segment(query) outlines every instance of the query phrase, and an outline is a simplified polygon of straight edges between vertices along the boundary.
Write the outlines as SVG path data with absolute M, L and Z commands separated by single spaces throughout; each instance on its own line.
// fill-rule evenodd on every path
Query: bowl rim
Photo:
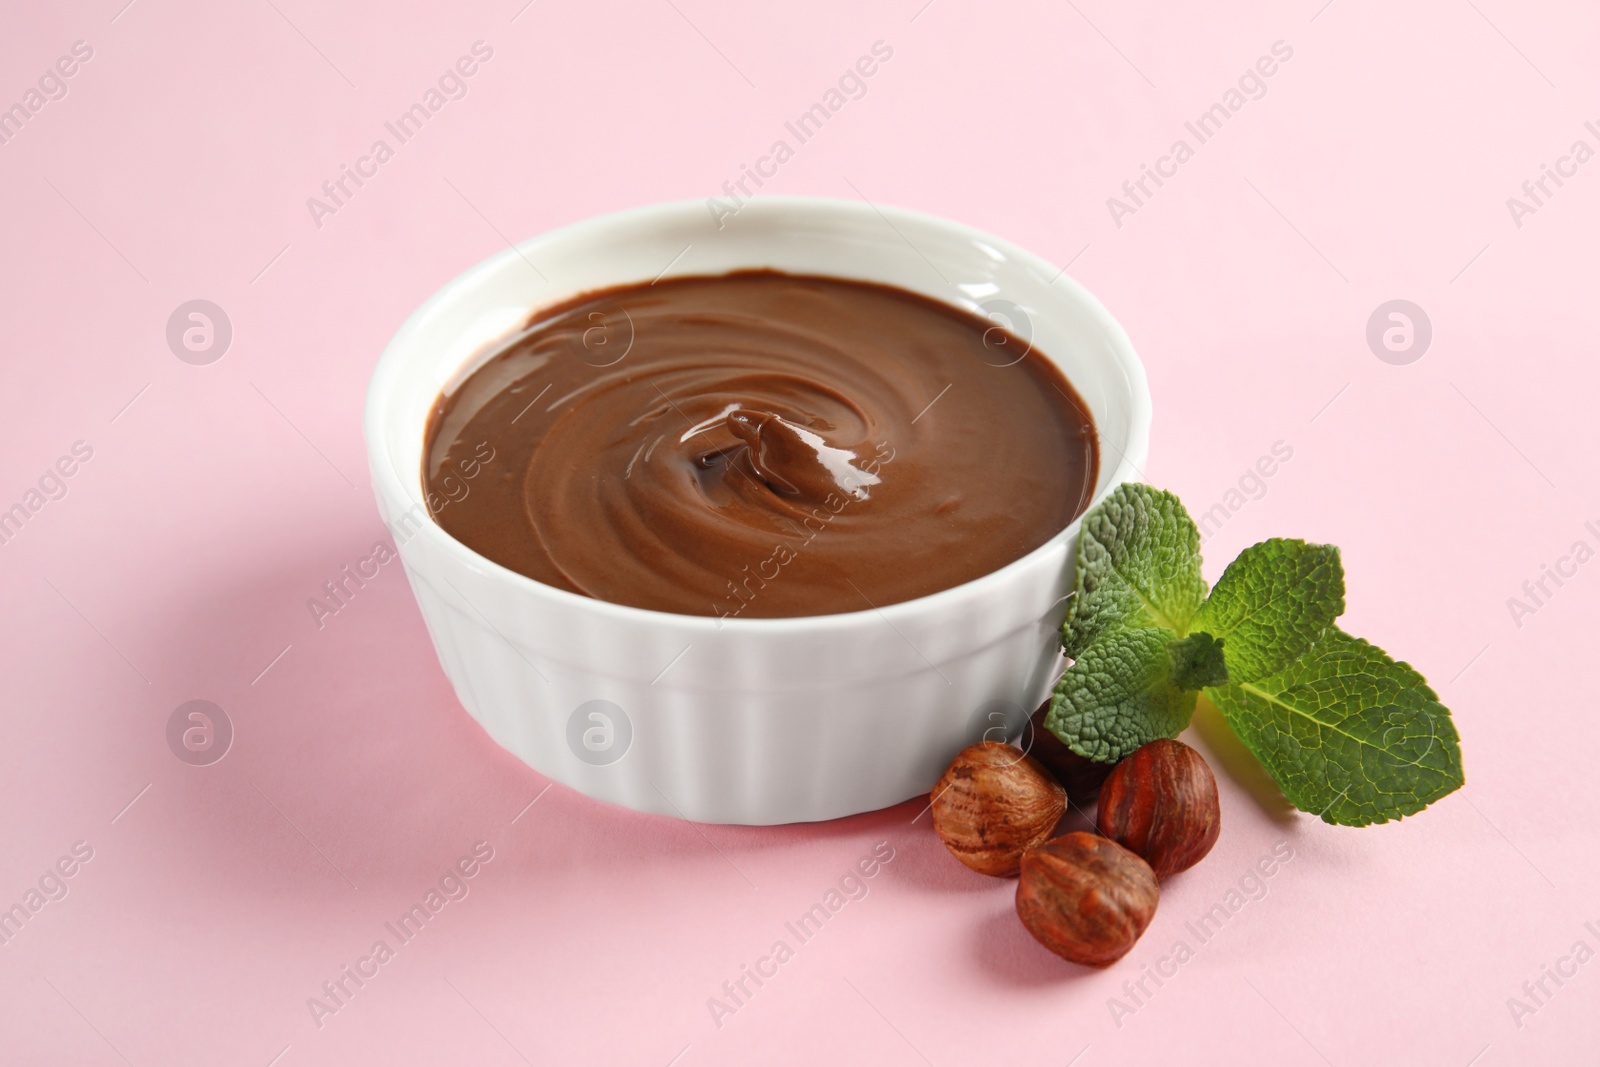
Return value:
M 527 256 L 546 243 L 571 241 L 587 232 L 706 211 L 705 200 L 685 199 L 638 206 L 582 219 L 541 233 L 502 250 L 466 269 L 436 290 L 404 320 L 381 352 L 366 391 L 363 427 L 375 492 L 390 500 L 421 507 L 425 519 L 404 540 L 424 538 L 466 569 L 518 590 L 519 596 L 543 599 L 566 610 L 587 612 L 612 622 L 668 627 L 695 634 L 794 635 L 889 624 L 943 610 L 977 597 L 1064 546 L 1081 524 L 1083 517 L 1122 482 L 1142 480 L 1148 445 L 1152 406 L 1145 369 L 1123 327 L 1088 289 L 1041 257 L 999 236 L 926 212 L 840 198 L 773 194 L 746 201 L 739 209 L 743 212 L 838 213 L 939 229 L 964 242 L 984 244 L 1042 278 L 1055 278 L 1047 287 L 1061 285 L 1109 341 L 1109 350 L 1129 388 L 1130 409 L 1126 438 L 1113 444 L 1119 456 L 1111 477 L 1090 499 L 1083 513 L 1032 551 L 991 572 L 925 596 L 861 610 L 820 615 L 750 618 L 689 615 L 610 602 L 548 585 L 490 560 L 445 531 L 411 490 L 389 454 L 387 439 L 395 381 L 403 365 L 421 354 L 412 341 L 417 329 L 441 305 L 457 298 L 459 291 Z M 1106 439 L 1095 425 L 1104 465 Z M 421 469 L 414 473 L 421 488 Z

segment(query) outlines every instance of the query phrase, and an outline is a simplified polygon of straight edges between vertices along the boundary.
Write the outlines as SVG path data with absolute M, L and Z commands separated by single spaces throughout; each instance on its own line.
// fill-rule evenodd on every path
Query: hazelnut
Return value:
M 1177 740 L 1159 739 L 1139 748 L 1115 767 L 1101 790 L 1097 820 L 1100 832 L 1143 858 L 1161 879 L 1190 868 L 1209 852 L 1220 834 L 1220 817 L 1217 788 L 1213 773 L 1198 752 Z
M 1103 782 L 1115 764 L 1094 761 L 1077 754 L 1045 727 L 1044 723 L 1052 702 L 1048 698 L 1030 717 L 1027 751 L 1042 763 L 1065 789 L 1071 802 L 1079 806 L 1086 806 L 1093 802 Z
M 961 751 L 934 787 L 930 806 L 934 828 L 954 856 L 975 872 L 1003 877 L 1016 875 L 1023 850 L 1048 838 L 1066 810 L 1065 792 L 1038 762 L 1010 745 L 985 741 Z
M 1148 926 L 1154 915 L 1160 892 L 1156 877 L 1146 862 L 1116 843 L 1090 832 L 1073 832 L 1026 851 L 1022 859 L 1016 898 L 1017 914 L 1030 933 L 1049 950 L 1071 962 L 1102 968 L 1126 955 Z

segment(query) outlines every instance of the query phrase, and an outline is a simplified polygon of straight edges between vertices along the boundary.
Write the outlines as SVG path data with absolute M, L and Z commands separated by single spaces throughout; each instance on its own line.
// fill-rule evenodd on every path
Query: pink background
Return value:
M 80 39 L 94 56 L 0 153 L 5 387 L 0 396 L 0 508 L 16 503 L 80 439 L 94 455 L 0 552 L 5 745 L 0 755 L 0 906 L 19 900 L 79 840 L 94 855 L 0 952 L 0 1062 L 165 1064 L 921 1062 L 1391 1064 L 1593 1063 L 1600 1052 L 1600 962 L 1589 961 L 1534 1013 L 1515 1020 L 1506 1001 L 1599 928 L 1594 643 L 1600 564 L 1590 563 L 1518 626 L 1506 602 L 1597 524 L 1594 240 L 1600 233 L 1600 162 L 1590 162 L 1517 227 L 1505 202 L 1600 120 L 1594 11 L 1577 3 L 1319 1 L 1196 5 L 894 3 L 492 2 L 326 6 L 303 0 L 100 0 L 10 6 L 0 33 L 0 103 L 9 104 Z M 1209 578 L 1251 541 L 1283 534 L 1339 543 L 1351 578 L 1346 626 L 1418 665 L 1452 708 L 1464 742 L 1467 788 L 1405 823 L 1350 831 L 1290 813 L 1203 714 L 1189 735 L 1219 769 L 1225 831 L 1206 863 L 1166 884 L 1156 922 L 1123 964 L 1093 973 L 1050 957 L 1013 920 L 1012 885 L 968 873 L 944 852 L 918 802 L 826 825 L 746 829 L 641 817 L 552 786 L 492 745 L 452 697 L 400 570 L 390 566 L 319 632 L 305 602 L 383 535 L 368 485 L 359 421 L 366 379 L 384 342 L 411 309 L 450 277 L 514 240 L 615 208 L 717 193 L 880 39 L 894 56 L 765 189 L 869 199 L 949 216 L 1016 241 L 1071 269 L 1124 323 L 1148 368 L 1157 412 L 1149 475 L 1202 512 L 1280 440 L 1294 455 L 1207 545 Z M 342 210 L 315 226 L 305 203 L 479 39 L 494 57 Z M 479 840 L 495 850 L 470 887 L 319 1029 L 306 1005 Z M 880 840 L 895 858 L 734 1015 L 715 1025 L 706 1004 Z M 1105 201 L 1159 156 L 1278 39 L 1294 49 L 1266 87 L 1119 228 Z M 1295 858 L 1120 1026 L 1107 1005 L 1281 841 Z M 172 709 L 194 697 L 222 705 L 238 733 L 226 759 L 205 768 L 179 762 L 164 739 Z M 167 316 L 194 297 L 222 305 L 235 334 L 221 361 L 193 367 L 167 349 Z M 1419 362 L 1389 366 L 1364 341 L 1368 315 L 1394 297 L 1425 308 L 1435 337 Z

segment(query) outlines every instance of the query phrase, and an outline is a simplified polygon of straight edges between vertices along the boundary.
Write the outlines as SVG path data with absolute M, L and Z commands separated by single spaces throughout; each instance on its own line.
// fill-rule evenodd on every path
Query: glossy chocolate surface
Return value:
M 1015 335 L 964 310 L 888 286 L 765 270 L 710 277 L 687 277 L 593 293 L 542 312 L 439 400 L 427 432 L 424 478 L 431 513 L 446 531 L 487 558 L 546 584 L 612 602 L 677 613 L 743 618 L 818 615 L 871 609 L 947 589 L 1000 568 L 1050 540 L 1087 506 L 1098 474 L 1098 442 L 1087 406 L 1054 365 Z

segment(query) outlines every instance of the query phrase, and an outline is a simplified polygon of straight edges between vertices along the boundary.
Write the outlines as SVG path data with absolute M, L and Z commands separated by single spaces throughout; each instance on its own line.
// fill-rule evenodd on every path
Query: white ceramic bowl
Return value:
M 539 583 L 481 557 L 436 526 L 422 503 L 423 432 L 436 397 L 538 309 L 586 291 L 656 278 L 763 267 L 886 283 L 983 314 L 995 315 L 1059 365 L 1091 408 L 1102 442 L 1096 500 L 1143 468 L 1148 442 L 1150 403 L 1144 370 L 1122 328 L 1090 294 L 1047 262 L 1000 239 L 927 215 L 835 199 L 765 197 L 748 203 L 719 229 L 706 204 L 695 200 L 648 207 L 581 222 L 524 242 L 476 266 L 445 286 L 407 320 L 384 351 L 369 386 L 364 430 L 378 506 L 393 535 L 444 670 L 462 703 L 492 738 L 542 773 L 590 796 L 644 811 L 708 822 L 762 824 L 829 819 L 892 805 L 928 791 L 955 752 L 982 736 L 1014 735 L 1054 681 L 1077 522 L 1028 555 L 989 575 L 936 594 L 871 611 L 785 619 L 727 619 L 678 615 L 601 602 Z

